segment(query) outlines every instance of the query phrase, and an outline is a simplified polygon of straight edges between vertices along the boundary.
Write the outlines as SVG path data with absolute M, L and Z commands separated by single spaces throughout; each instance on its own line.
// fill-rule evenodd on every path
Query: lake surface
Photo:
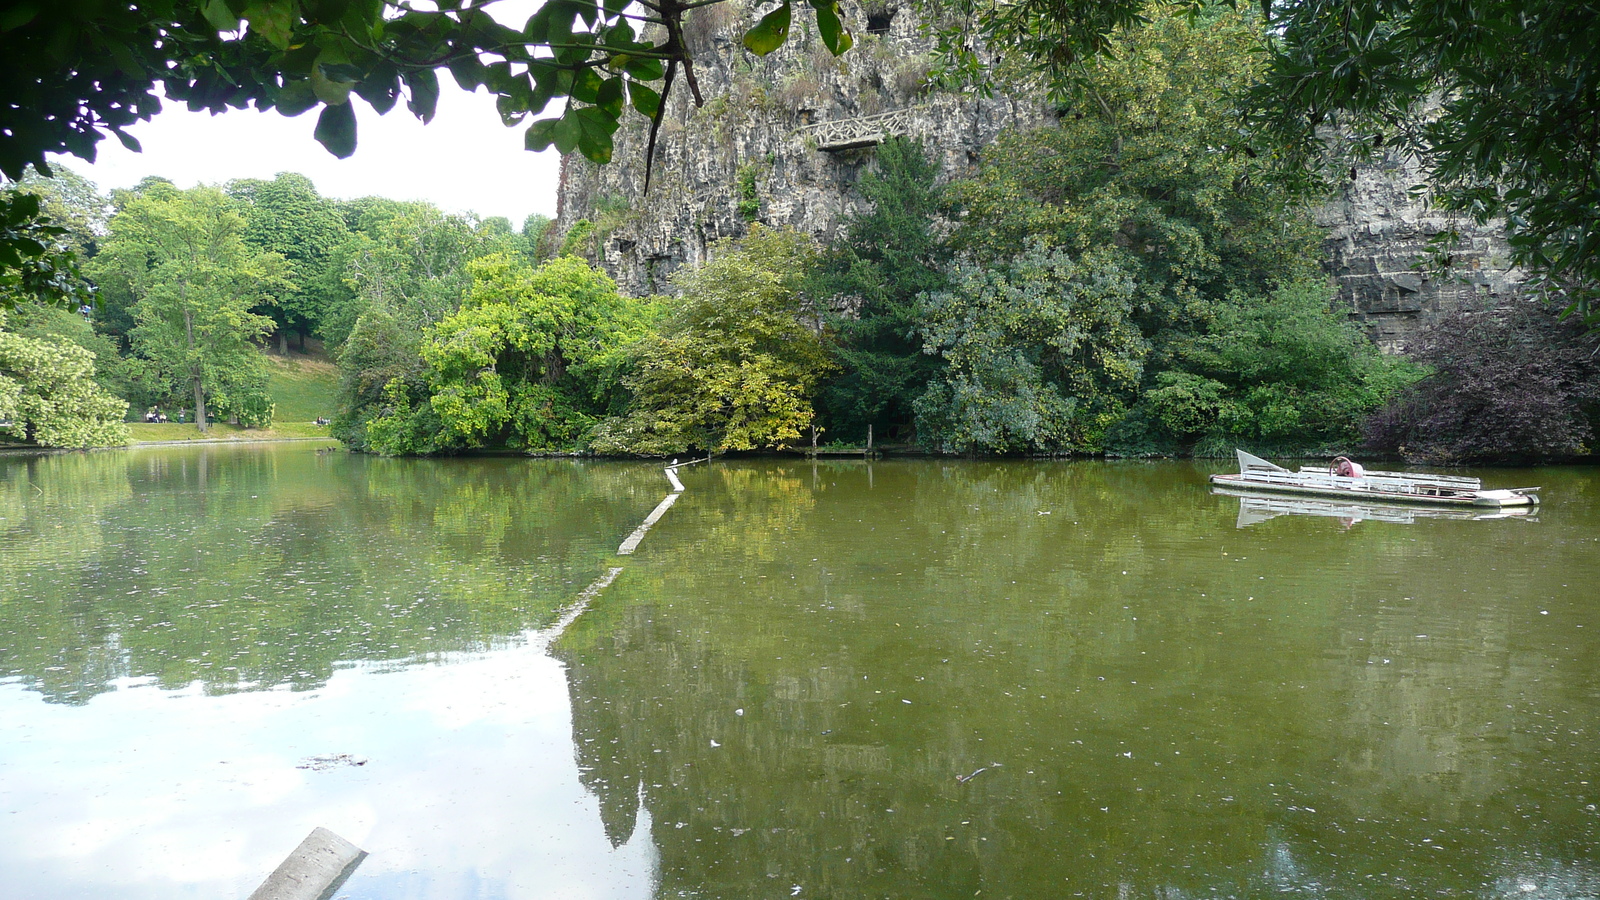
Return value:
M 1474 472 L 1496 486 L 1544 485 L 1536 517 L 1472 520 L 1385 513 L 1281 514 L 1208 493 L 1209 463 L 725 461 L 683 470 L 687 491 L 628 557 L 615 551 L 666 492 L 659 465 L 522 459 L 386 460 L 285 446 L 167 448 L 0 459 L 0 888 L 6 899 L 245 897 L 314 826 L 327 826 L 371 853 L 337 895 L 350 900 L 514 898 L 1598 897 L 1600 877 L 1600 472 L 1588 468 Z

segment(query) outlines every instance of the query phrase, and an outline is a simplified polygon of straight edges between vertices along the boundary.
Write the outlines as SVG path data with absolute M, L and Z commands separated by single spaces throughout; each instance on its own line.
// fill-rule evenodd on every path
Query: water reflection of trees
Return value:
M 200 682 L 211 692 L 288 685 L 300 690 L 322 684 L 340 661 L 402 661 L 450 651 L 481 649 L 545 624 L 595 573 L 629 527 L 656 499 L 660 475 L 649 467 L 514 459 L 391 461 L 302 449 L 188 448 L 6 460 L 1 477 L 0 677 L 18 677 L 53 700 L 82 703 L 120 677 L 144 675 L 169 688 Z
M 1581 654 L 1525 627 L 1539 589 L 1484 591 L 1483 568 L 1534 577 L 1545 564 L 1564 565 L 1562 581 L 1596 583 L 1600 570 L 1542 532 L 1500 523 L 1446 522 L 1345 531 L 1329 520 L 1284 520 L 1261 532 L 1236 532 L 1233 505 L 1206 494 L 1197 473 L 1182 466 L 942 463 L 900 465 L 771 465 L 738 484 L 758 501 L 693 489 L 643 555 L 566 635 L 556 651 L 569 665 L 578 758 L 614 842 L 630 836 L 642 792 L 661 855 L 661 896 L 745 896 L 803 885 L 803 896 L 1051 896 L 1264 894 L 1285 890 L 1335 896 L 1408 896 L 1437 891 L 1475 894 L 1502 874 L 1504 841 L 1559 858 L 1587 859 L 1594 845 L 1596 816 L 1570 800 L 1592 768 L 1596 706 Z M 721 523 L 714 540 L 688 530 L 699 520 Z M 1595 650 L 1590 633 L 1568 630 L 1565 640 Z M 991 762 L 1004 763 L 962 784 L 955 779 Z M 1471 546 L 1474 566 L 1445 565 Z

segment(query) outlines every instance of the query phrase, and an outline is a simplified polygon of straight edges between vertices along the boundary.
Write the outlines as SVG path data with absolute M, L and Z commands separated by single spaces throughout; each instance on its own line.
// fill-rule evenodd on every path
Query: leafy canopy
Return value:
M 716 243 L 710 263 L 681 277 L 682 298 L 659 332 L 639 345 L 635 359 L 636 370 L 624 381 L 635 397 L 627 415 L 606 423 L 596 436 L 594 448 L 604 452 L 675 454 L 693 449 L 721 451 L 781 447 L 796 443 L 813 421 L 812 393 L 830 365 L 819 336 L 815 314 L 799 288 L 817 253 L 806 236 L 791 229 L 774 230 L 753 224 L 746 238 Z
M 1346 316 L 1331 307 L 1331 288 L 1322 278 L 1286 284 L 1263 297 L 1237 294 L 1209 305 L 1201 327 L 1171 339 L 1166 355 L 1167 365 L 1138 405 L 1178 445 L 1196 445 L 1202 455 L 1227 454 L 1241 442 L 1255 448 L 1299 451 L 1335 446 L 1347 449 L 1357 442 L 1362 419 L 1421 373 L 1402 359 L 1383 357 Z
M 1105 254 L 1091 254 L 1079 261 L 1037 239 L 1010 262 L 988 268 L 962 266 L 955 272 L 950 290 L 924 296 L 921 332 L 927 352 L 941 355 L 947 368 L 915 404 L 921 440 L 944 451 L 964 453 L 1097 452 L 1105 429 L 1119 418 L 1140 381 L 1148 345 L 1131 319 L 1134 281 Z
M 429 330 L 420 346 L 428 389 L 429 420 L 436 418 L 441 430 L 436 442 L 443 448 L 477 447 L 498 443 L 529 450 L 571 450 L 579 447 L 601 415 L 620 407 L 620 372 L 629 346 L 645 334 L 654 305 L 621 297 L 607 275 L 572 257 L 554 259 L 536 269 L 510 255 L 496 254 L 471 263 L 472 287 L 460 310 Z M 390 454 L 416 451 L 392 439 L 412 433 L 397 417 L 414 418 L 415 412 L 397 409 L 367 427 L 374 449 Z
M 964 214 L 953 243 L 980 259 L 1005 259 L 1035 236 L 1074 255 L 1107 250 L 1136 282 L 1142 312 L 1176 319 L 1185 315 L 1185 305 L 1200 297 L 1221 297 L 1234 290 L 1260 292 L 1315 268 L 1317 234 L 1294 194 L 1272 180 L 1264 162 L 1243 152 L 1252 138 L 1240 125 L 1239 93 L 1255 80 L 1261 68 L 1259 28 L 1248 15 L 1218 8 L 1202 19 L 1169 10 L 1143 27 L 1121 30 L 1107 39 L 1114 53 L 1082 63 L 1079 90 L 1062 108 L 1059 125 L 1010 135 L 991 147 L 976 178 L 952 185 L 953 198 Z
M 122 421 L 128 405 L 106 391 L 94 380 L 95 358 L 90 351 L 69 343 L 54 343 L 18 335 L 7 329 L 6 315 L 0 312 L 0 433 L 12 439 L 32 442 L 47 447 L 81 448 L 125 445 L 129 440 L 128 430 Z
M 933 184 L 938 171 L 919 145 L 898 137 L 877 145 L 877 170 L 863 175 L 855 187 L 862 198 L 873 205 L 869 211 L 846 218 L 843 239 L 818 260 L 817 273 L 805 289 L 813 296 L 829 298 L 830 313 L 825 341 L 839 369 L 817 389 L 818 416 L 835 438 L 864 441 L 869 424 L 880 428 L 911 425 L 914 414 L 911 407 L 939 366 L 937 358 L 922 352 L 922 340 L 917 334 L 917 295 L 946 287 L 944 245 L 934 226 L 943 204 L 942 191 Z
M 132 349 L 142 361 L 147 377 L 172 393 L 192 392 L 197 424 L 204 430 L 208 405 L 220 416 L 237 416 L 242 425 L 270 424 L 272 413 L 264 362 L 255 342 L 271 329 L 271 321 L 248 310 L 283 285 L 285 261 L 276 254 L 253 251 L 242 240 L 245 223 L 231 200 L 215 187 L 200 186 L 186 192 L 162 181 L 128 196 L 110 223 L 110 232 L 91 269 L 97 279 L 133 299 Z

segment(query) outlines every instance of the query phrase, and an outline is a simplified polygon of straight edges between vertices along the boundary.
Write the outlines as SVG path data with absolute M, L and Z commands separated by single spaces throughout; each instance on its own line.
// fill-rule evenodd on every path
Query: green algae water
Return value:
M 335 830 L 371 854 L 336 896 L 348 898 L 1211 897 L 1598 897 L 1600 886 L 1600 473 L 1586 468 L 1473 472 L 1495 486 L 1543 485 L 1545 504 L 1533 517 L 1465 519 L 1401 513 L 1267 509 L 1207 490 L 1208 465 L 1177 463 L 742 460 L 684 468 L 686 491 L 630 557 L 614 553 L 668 488 L 657 464 L 506 459 L 391 461 L 291 447 L 194 447 L 0 459 L 0 886 L 7 899 L 245 897 L 314 826 Z

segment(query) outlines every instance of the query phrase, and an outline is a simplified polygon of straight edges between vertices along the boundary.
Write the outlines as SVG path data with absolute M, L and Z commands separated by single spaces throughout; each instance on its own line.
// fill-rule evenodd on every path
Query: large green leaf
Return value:
M 816 12 L 819 34 L 825 45 L 836 56 L 842 54 L 853 46 L 853 37 L 843 23 L 839 15 L 839 5 L 837 0 L 809 0 Z
M 599 108 L 587 107 L 568 114 L 577 120 L 579 127 L 578 149 L 585 157 L 594 162 L 602 164 L 610 162 L 613 152 L 612 134 L 618 129 L 618 120 Z
M 231 32 L 237 30 L 239 23 L 239 18 L 233 11 L 225 0 L 208 0 L 201 8 L 202 13 L 208 22 L 219 32 Z
M 785 42 L 791 22 L 792 11 L 790 0 L 786 0 L 780 6 L 767 14 L 744 35 L 743 42 L 746 48 L 758 55 L 767 55 Z
M 406 73 L 405 78 L 406 84 L 410 91 L 410 97 L 407 102 L 408 109 L 424 123 L 430 122 L 435 113 L 440 90 L 436 74 L 432 69 L 422 69 Z
M 575 75 L 569 91 L 571 98 L 584 103 L 595 103 L 599 102 L 600 91 L 605 83 L 599 74 L 590 68 L 585 68 Z
M 652 119 L 656 116 L 661 104 L 660 94 L 646 85 L 636 82 L 629 82 L 628 87 L 630 100 L 634 108 L 643 115 Z
M 555 130 L 561 119 L 543 119 L 532 122 L 525 135 L 525 148 L 530 151 L 542 151 L 548 148 L 555 140 Z
M 260 34 L 271 44 L 281 50 L 288 49 L 295 24 L 298 18 L 298 7 L 292 0 L 254 0 L 245 7 L 244 16 L 250 23 L 250 28 Z
M 310 81 L 313 91 L 318 99 L 329 105 L 347 104 L 352 84 L 345 81 L 335 81 L 329 78 L 322 65 L 313 65 L 310 75 Z
M 567 113 L 557 121 L 552 131 L 553 142 L 558 152 L 565 155 L 577 148 L 580 138 L 581 126 L 570 108 Z
M 352 155 L 356 147 L 357 139 L 357 129 L 355 115 L 352 105 L 348 103 L 326 106 L 320 115 L 314 133 L 314 138 L 336 157 L 343 159 Z
M 617 76 L 605 81 L 598 91 L 595 105 L 614 118 L 621 115 L 624 101 L 624 88 L 622 76 Z
M 624 67 L 627 74 L 631 77 L 640 81 L 656 81 L 662 79 L 664 74 L 664 65 L 659 59 L 648 58 L 630 57 Z

